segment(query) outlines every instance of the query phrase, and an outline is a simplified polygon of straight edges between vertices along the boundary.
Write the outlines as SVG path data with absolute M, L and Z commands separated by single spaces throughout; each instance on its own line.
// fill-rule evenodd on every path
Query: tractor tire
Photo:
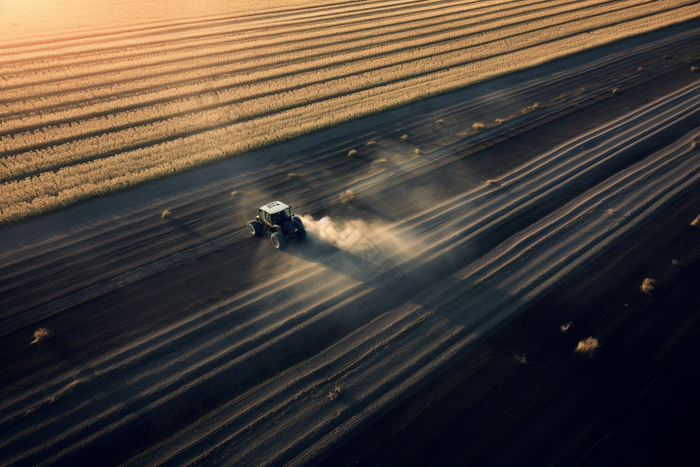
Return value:
M 302 227 L 302 228 L 299 229 L 297 233 L 299 240 L 303 240 L 306 238 L 307 234 L 306 229 Z
M 255 221 L 250 221 L 247 225 L 249 233 L 257 237 L 262 237 L 263 233 L 263 228 L 261 224 L 259 222 Z
M 273 246 L 277 249 L 282 250 L 286 247 L 286 240 L 282 232 L 278 231 L 272 234 L 270 238 L 271 238 L 271 242 Z

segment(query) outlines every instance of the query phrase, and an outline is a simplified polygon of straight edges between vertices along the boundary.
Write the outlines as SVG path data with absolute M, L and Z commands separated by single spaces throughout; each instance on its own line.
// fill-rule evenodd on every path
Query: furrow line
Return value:
M 301 331 L 312 324 L 325 318 L 370 293 L 372 289 L 364 289 L 351 297 L 325 310 L 306 321 L 297 325 L 281 334 L 264 342 L 259 346 L 240 356 L 185 384 L 129 414 L 91 434 L 82 437 L 80 441 L 69 444 L 60 452 L 49 457 L 42 456 L 42 459 L 36 459 L 38 465 L 48 465 L 73 454 L 99 439 L 119 429 L 125 429 L 140 417 L 150 413 L 201 385 L 226 372 L 230 371 L 242 362 L 250 359 L 279 343 L 284 339 Z M 68 440 L 68 436 L 65 434 L 60 437 L 64 442 Z M 49 441 L 43 446 L 48 447 Z
M 593 212 L 598 212 L 605 204 L 614 205 L 616 209 L 612 209 L 604 215 L 626 218 L 630 217 L 629 212 L 623 216 L 620 212 L 624 206 L 611 202 L 620 193 L 631 188 L 650 176 L 683 158 L 694 149 L 693 144 L 685 139 L 670 150 L 646 159 L 639 165 L 612 177 L 591 191 L 587 192 L 586 197 L 582 199 L 578 198 L 567 206 L 566 210 L 557 210 L 542 221 L 522 231 L 499 246 L 498 250 L 493 250 L 478 261 L 461 270 L 458 275 L 461 279 L 469 278 L 476 283 L 489 279 L 502 269 L 530 252 L 539 243 L 547 241 L 551 242 L 550 237 L 556 234 L 562 235 L 573 230 L 573 224 L 580 221 L 582 217 Z M 604 224 L 611 221 L 604 220 L 606 216 L 600 216 L 601 222 Z M 585 235 L 590 235 L 587 230 Z M 691 138 L 699 135 L 695 134 Z
M 536 262 L 532 263 L 526 268 L 521 268 L 522 272 L 518 277 L 500 279 L 499 288 L 514 293 L 530 288 L 550 275 L 554 268 L 553 264 L 568 262 L 586 252 L 597 240 L 604 239 L 611 223 L 602 221 L 601 216 L 593 216 L 593 220 L 588 223 L 585 230 L 576 228 L 568 234 L 567 239 L 559 244 L 546 243 L 547 248 L 537 252 Z M 658 167 L 656 171 L 638 180 L 638 185 L 646 186 L 642 192 L 627 190 L 635 194 L 631 200 L 628 194 L 623 203 L 619 203 L 624 211 L 624 218 L 612 225 L 623 226 L 629 220 L 633 220 L 651 204 L 698 175 L 700 164 L 693 157 L 683 161 L 673 161 L 668 164 L 672 167 Z M 615 192 L 610 195 L 609 200 L 627 194 Z M 557 232 L 556 238 L 561 237 L 565 233 Z M 650 180 L 644 180 L 651 176 L 655 177 Z M 666 168 L 668 173 L 663 173 Z
M 357 285 L 350 285 L 333 291 L 315 304 L 308 305 L 289 318 L 289 312 L 301 299 L 281 305 L 268 316 L 258 318 L 230 329 L 218 327 L 214 335 L 206 335 L 201 343 L 188 343 L 192 338 L 190 330 L 163 343 L 158 342 L 157 348 L 146 349 L 143 354 L 130 357 L 128 361 L 118 362 L 118 367 L 105 368 L 95 384 L 91 384 L 89 375 L 81 386 L 80 394 L 72 394 L 83 399 L 91 392 L 104 391 L 106 385 L 109 393 L 119 390 L 118 396 L 110 399 L 109 404 L 114 404 L 117 399 L 123 410 L 135 410 L 165 394 L 177 384 L 194 380 L 207 374 L 220 364 L 255 350 L 254 344 L 266 336 L 272 336 L 286 329 L 315 309 L 333 305 L 346 297 Z M 95 427 L 96 423 L 90 421 L 94 413 L 101 410 L 99 401 L 95 401 L 78 413 L 70 408 L 61 416 L 55 418 L 55 423 L 63 422 L 63 417 L 78 425 L 68 430 L 75 435 L 85 426 Z M 31 425 L 20 432 L 12 430 L 15 434 L 5 445 L 21 443 L 24 436 L 33 435 L 45 438 L 58 434 L 59 441 L 67 427 L 43 425 L 35 428 Z M 166 345 L 182 345 L 183 356 L 174 361 L 168 357 L 157 359 L 151 354 L 155 349 L 162 354 L 166 349 L 161 348 Z M 108 375 L 116 368 L 123 370 L 125 366 L 138 361 L 141 356 L 148 356 L 148 367 L 136 366 L 133 373 Z M 69 396 L 64 399 L 46 395 L 53 405 L 60 401 L 65 405 L 73 402 Z M 215 346 L 226 338 L 234 339 L 235 343 L 222 348 Z M 28 408 L 21 408 L 21 417 L 27 409 L 37 416 L 41 405 Z M 339 279 L 325 285 L 320 292 L 329 292 Z M 250 303 L 244 303 L 229 311 L 250 307 Z M 273 323 L 256 322 L 269 317 Z M 188 344 L 172 342 L 178 338 Z M 183 369 L 182 360 L 188 361 Z M 255 326 L 268 326 L 259 330 Z M 40 428 L 47 433 L 38 432 Z
M 476 217 L 474 221 L 470 222 L 469 233 L 460 232 L 454 233 L 447 238 L 443 237 L 437 242 L 420 252 L 421 257 L 428 257 L 423 261 L 429 261 L 450 251 L 454 248 L 487 231 L 495 228 L 505 222 L 514 214 L 523 212 L 530 207 L 544 200 L 558 195 L 562 190 L 567 189 L 573 181 L 582 180 L 609 164 L 613 163 L 617 157 L 624 155 L 626 151 L 638 145 L 690 115 L 696 114 L 700 108 L 700 95 L 692 101 L 690 109 L 683 109 L 686 115 L 669 114 L 660 124 L 649 127 L 640 124 L 641 132 L 634 136 L 621 147 L 617 146 L 608 147 L 604 154 L 597 153 L 590 159 L 583 158 L 578 164 L 563 173 L 559 170 L 553 169 L 548 170 L 549 177 L 543 176 L 537 176 L 532 181 L 528 179 L 521 189 L 516 183 L 516 189 L 522 194 L 515 197 L 505 190 L 498 190 L 498 195 L 488 202 L 488 206 L 482 205 L 477 211 L 485 213 L 478 218 L 476 212 L 467 214 L 467 217 Z M 486 207 L 492 206 L 503 199 L 509 199 L 508 203 L 500 206 L 496 211 L 488 211 Z M 537 187 L 528 191 L 528 187 L 533 185 Z M 568 161 L 564 161 L 564 166 L 569 165 Z
M 343 385 L 341 396 L 351 400 L 338 407 L 328 400 L 327 392 L 315 391 L 307 395 L 304 401 L 294 401 L 294 419 L 288 423 L 283 422 L 288 419 L 285 406 L 277 407 L 261 417 L 266 429 L 259 429 L 253 439 L 248 438 L 242 443 L 235 443 L 235 435 L 226 440 L 226 457 L 231 458 L 226 464 L 255 462 L 261 465 L 279 464 L 289 458 L 292 452 L 298 452 L 310 444 L 313 439 L 319 437 L 318 431 L 328 432 L 337 423 L 348 419 L 381 396 L 398 381 L 405 378 L 443 351 L 462 333 L 462 327 L 446 320 L 439 320 L 430 326 L 427 322 L 423 325 L 430 337 L 423 335 L 410 338 L 405 335 L 405 342 L 394 342 L 390 348 L 379 348 L 366 365 L 340 377 Z M 187 460 L 188 465 L 196 464 L 210 453 L 206 452 L 200 456 Z M 331 391 L 334 383 L 330 381 L 326 385 Z M 378 359 L 386 352 L 391 353 L 383 359 Z
M 382 315 L 378 318 L 356 330 L 321 353 L 272 378 L 221 407 L 196 423 L 132 460 L 128 463 L 141 465 L 145 462 L 164 461 L 172 463 L 185 456 L 193 456 L 194 448 L 199 453 L 229 437 L 231 432 L 237 432 L 248 428 L 255 420 L 260 418 L 259 412 L 267 413 L 271 408 L 278 410 L 314 388 L 336 378 L 343 373 L 355 368 L 368 358 L 379 348 L 386 345 L 425 320 L 432 312 L 424 312 L 418 305 L 408 304 Z M 196 439 L 192 438 L 192 433 L 196 433 Z
M 560 171 L 562 165 L 572 162 L 571 153 L 582 147 L 587 147 L 586 151 L 575 156 L 585 160 L 591 152 L 598 151 L 605 147 L 614 149 L 619 138 L 626 137 L 631 141 L 640 136 L 636 133 L 639 128 L 645 129 L 650 116 L 655 119 L 665 115 L 675 118 L 676 108 L 690 107 L 700 96 L 694 96 L 700 89 L 700 85 L 692 84 L 666 97 L 661 99 L 594 130 L 547 153 L 508 173 L 495 181 L 495 186 L 487 184 L 439 204 L 426 211 L 418 213 L 404 220 L 397 228 L 402 231 L 437 220 L 444 213 L 461 212 L 472 203 L 476 203 L 510 186 L 516 187 L 529 180 L 534 176 L 541 177 L 544 169 L 553 174 Z M 529 184 L 536 185 L 541 183 L 541 178 L 537 178 Z
M 191 333 L 215 324 L 221 319 L 242 308 L 254 304 L 258 301 L 276 293 L 281 293 L 321 273 L 315 266 L 309 264 L 269 281 L 264 282 L 217 304 L 190 315 L 186 318 L 130 343 L 83 365 L 83 367 L 37 386 L 12 398 L 7 398 L 0 402 L 0 413 L 10 410 L 18 410 L 13 407 L 21 403 L 27 406 L 47 397 L 48 393 L 52 398 L 72 381 L 92 376 L 95 372 L 105 376 L 145 357 L 149 356 L 160 349 L 164 345 L 188 337 Z M 0 426 L 13 420 L 12 416 L 1 415 Z
M 612 246 L 619 241 L 633 229 L 648 221 L 674 199 L 700 182 L 700 173 L 696 173 L 651 204 L 646 204 L 635 218 L 620 228 L 611 232 L 577 258 L 567 264 L 558 263 L 550 272 L 550 276 L 540 284 L 523 294 L 508 307 L 499 312 L 495 306 L 494 312 L 470 334 L 425 366 L 348 420 L 331 431 L 286 465 L 290 466 L 307 464 L 313 461 L 320 461 L 331 447 L 337 446 L 363 426 L 367 425 L 420 385 L 425 383 L 430 377 L 457 355 L 463 353 L 476 337 L 483 335 L 508 318 L 532 305 L 534 300 L 543 296 L 565 277 L 583 264 Z M 443 299 L 433 307 L 439 310 L 454 304 L 454 295 L 445 301 L 445 294 L 438 294 Z M 459 296 L 465 295 L 463 286 L 457 286 Z M 462 299 L 459 309 L 464 309 L 466 305 Z

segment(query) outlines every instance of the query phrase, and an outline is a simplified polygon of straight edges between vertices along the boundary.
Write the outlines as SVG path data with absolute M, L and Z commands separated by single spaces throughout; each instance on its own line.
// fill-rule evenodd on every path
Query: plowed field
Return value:
M 696 20 L 611 44 L 320 131 L 0 229 L 0 465 L 16 465 L 691 465 L 698 431 L 700 305 L 700 221 L 700 72 L 700 23 Z M 244 72 L 225 71 L 215 50 L 251 46 L 255 33 L 269 35 L 276 22 L 318 35 L 323 60 L 360 63 L 331 51 L 344 32 L 329 24 L 356 22 L 352 34 L 360 34 L 367 10 L 385 11 L 395 31 L 382 33 L 382 48 L 404 43 L 400 24 L 448 30 L 444 2 L 403 2 L 401 22 L 389 2 L 350 2 L 341 13 L 320 7 L 280 19 L 273 15 L 235 25 L 251 34 L 242 42 L 224 40 L 230 25 L 182 30 L 163 46 L 162 37 L 138 36 L 144 50 L 94 40 L 94 50 L 43 56 L 33 72 L 26 56 L 17 57 L 17 86 L 5 70 L 4 108 L 3 127 L 28 126 L 2 142 L 12 156 L 92 140 L 114 137 L 117 145 L 50 167 L 18 165 L 25 175 L 9 175 L 4 187 L 40 173 L 60 175 L 63 168 L 95 167 L 130 151 L 119 144 L 201 153 L 191 137 L 218 151 L 230 124 L 207 120 L 205 108 L 229 108 L 206 100 L 215 80 L 244 79 Z M 279 198 L 302 215 L 310 236 L 279 251 L 244 228 L 259 206 Z M 139 142 L 115 121 L 128 114 L 153 126 L 179 118 L 204 128 L 183 136 L 178 129 Z M 475 2 L 469 8 L 526 8 L 537 12 L 553 2 Z M 286 28 L 271 56 L 287 55 L 300 44 Z M 179 91 L 182 104 L 201 106 L 193 118 L 171 106 Z M 589 336 L 599 345 L 588 353 L 574 351 Z M 628 2 L 577 2 L 617 9 Z M 353 71 L 353 87 L 373 78 Z M 36 104 L 36 112 L 27 110 L 25 92 Z M 295 70 L 276 84 L 303 76 Z M 137 91 L 137 105 L 121 85 Z M 210 91 L 187 91 L 201 82 Z M 269 135 L 254 117 L 254 130 Z M 259 66 L 278 76 L 285 70 Z M 163 72 L 171 61 L 178 73 Z M 49 333 L 33 342 L 39 328 Z

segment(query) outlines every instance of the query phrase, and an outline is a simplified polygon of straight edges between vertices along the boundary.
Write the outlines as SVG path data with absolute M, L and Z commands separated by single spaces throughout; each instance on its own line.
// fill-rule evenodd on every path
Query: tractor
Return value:
M 250 234 L 261 238 L 266 230 L 271 232 L 270 240 L 273 246 L 278 249 L 283 250 L 286 246 L 287 242 L 293 239 L 297 239 L 301 240 L 305 239 L 307 234 L 301 219 L 297 216 L 292 214 L 290 206 L 278 201 L 274 201 L 259 208 L 259 212 L 255 219 L 247 223 L 248 230 Z

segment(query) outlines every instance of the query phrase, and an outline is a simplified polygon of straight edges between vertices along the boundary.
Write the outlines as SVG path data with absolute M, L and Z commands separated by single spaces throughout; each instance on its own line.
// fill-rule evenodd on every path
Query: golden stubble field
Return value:
M 253 2 L 238 2 L 234 12 L 229 2 L 148 2 L 116 1 L 97 5 L 85 1 L 20 3 L 9 0 L 0 3 L 0 197 L 0 224 L 12 223 L 242 153 L 542 63 L 699 16 L 700 5 L 691 0 L 481 1 Z

